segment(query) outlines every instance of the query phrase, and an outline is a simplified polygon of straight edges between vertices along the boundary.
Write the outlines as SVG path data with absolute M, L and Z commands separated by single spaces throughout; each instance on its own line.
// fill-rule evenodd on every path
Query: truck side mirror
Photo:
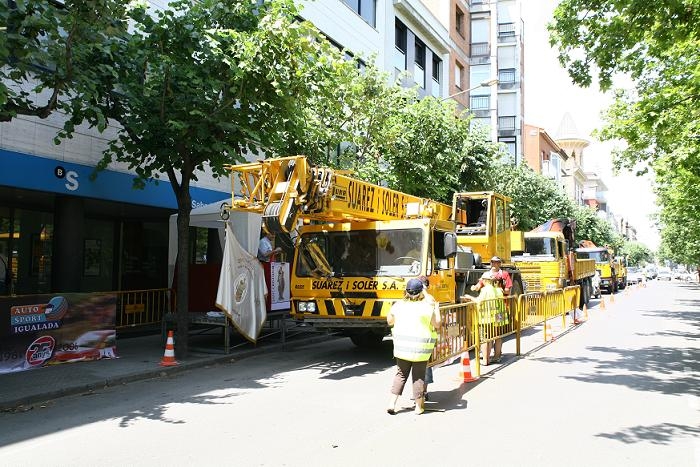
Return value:
M 457 237 L 455 233 L 451 232 L 444 232 L 444 254 L 445 258 L 451 258 L 455 256 L 457 252 Z

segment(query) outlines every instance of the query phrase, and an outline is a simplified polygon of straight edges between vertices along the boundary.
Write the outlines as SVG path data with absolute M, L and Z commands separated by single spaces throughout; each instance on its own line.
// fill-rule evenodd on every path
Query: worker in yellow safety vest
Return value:
M 416 413 L 421 414 L 424 410 L 424 393 L 426 368 L 437 339 L 436 329 L 441 323 L 438 309 L 424 299 L 423 284 L 419 279 L 411 279 L 407 283 L 403 300 L 394 303 L 387 316 L 387 323 L 391 326 L 394 344 L 394 354 L 397 364 L 397 371 L 393 381 L 387 412 L 392 415 L 396 413 L 396 403 L 403 390 L 410 372 L 412 379 L 412 387 Z

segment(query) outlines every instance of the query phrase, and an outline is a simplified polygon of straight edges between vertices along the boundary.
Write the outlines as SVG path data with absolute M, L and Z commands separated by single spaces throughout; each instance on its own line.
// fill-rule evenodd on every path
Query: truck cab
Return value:
M 595 272 L 595 262 L 591 259 L 580 259 L 575 257 L 569 247 L 570 243 L 562 231 L 536 231 L 525 233 L 525 247 L 522 253 L 513 257 L 513 261 L 521 271 L 528 291 L 548 291 L 576 285 L 581 287 L 580 306 L 587 304 L 591 297 L 595 295 L 593 279 Z
M 566 286 L 567 269 L 566 262 L 566 244 L 561 232 L 540 232 L 534 233 L 528 232 L 524 234 L 525 248 L 522 253 L 512 258 L 514 262 L 522 272 L 524 282 L 528 291 L 532 292 L 558 289 Z
M 585 247 L 576 249 L 576 257 L 580 259 L 595 259 L 595 267 L 600 279 L 600 286 L 601 290 L 605 290 L 612 294 L 617 291 L 617 276 L 611 251 L 604 247 Z
M 468 273 L 467 284 L 471 285 L 477 283 L 482 274 L 490 269 L 490 259 L 494 256 L 500 257 L 502 261 L 502 269 L 508 271 L 513 281 L 512 295 L 518 295 L 524 292 L 524 288 L 520 271 L 511 260 L 512 251 L 523 251 L 523 232 L 511 230 L 510 211 L 509 207 L 511 199 L 506 196 L 493 192 L 463 192 L 454 194 L 453 199 L 452 212 L 456 230 L 458 245 L 473 253 L 475 268 Z

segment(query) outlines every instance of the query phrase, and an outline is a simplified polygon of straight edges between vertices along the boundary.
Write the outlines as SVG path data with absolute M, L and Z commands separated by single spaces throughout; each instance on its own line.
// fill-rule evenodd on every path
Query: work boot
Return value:
M 414 413 L 417 415 L 424 413 L 424 401 L 423 397 L 419 398 L 418 398 L 414 401 L 416 402 L 414 410 Z
M 388 414 L 394 415 L 396 412 L 396 404 L 399 396 L 397 395 L 393 395 L 393 393 L 390 397 L 389 402 L 386 409 Z

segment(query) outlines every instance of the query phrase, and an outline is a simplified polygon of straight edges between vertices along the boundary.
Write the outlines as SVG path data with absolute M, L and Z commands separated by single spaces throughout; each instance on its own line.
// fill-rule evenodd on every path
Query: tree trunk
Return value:
M 175 348 L 176 358 L 185 359 L 188 354 L 188 349 L 189 311 L 188 306 L 189 298 L 189 261 L 190 253 L 189 230 L 191 207 L 191 196 L 187 188 L 177 194 L 178 210 L 177 226 L 178 236 L 177 275 L 176 315 L 177 329 L 177 336 Z

